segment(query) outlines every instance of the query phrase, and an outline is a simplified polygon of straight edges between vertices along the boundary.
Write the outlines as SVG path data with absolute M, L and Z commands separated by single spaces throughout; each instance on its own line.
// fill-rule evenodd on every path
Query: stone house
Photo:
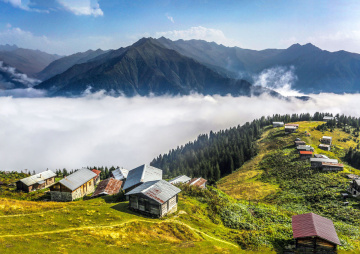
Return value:
M 94 185 L 95 187 L 94 177 L 98 176 L 90 170 L 84 168 L 77 171 L 70 175 L 65 177 L 50 188 L 51 200 L 54 201 L 72 201 L 79 198 L 83 197 L 95 191 Z
M 55 183 L 55 179 L 56 175 L 53 171 L 49 170 L 47 170 L 42 172 L 17 181 L 16 184 L 17 190 L 21 190 L 25 192 L 29 192 L 42 189 L 47 188 L 53 184 Z
M 162 170 L 145 164 L 140 166 L 129 171 L 128 175 L 123 188 L 125 192 L 126 193 L 130 191 L 140 185 L 146 182 L 151 181 L 158 180 L 162 180 Z
M 146 214 L 150 216 L 158 217 L 162 217 L 167 214 L 177 211 L 178 195 L 181 191 L 181 190 L 168 182 L 164 180 L 156 180 L 154 181 L 149 181 L 142 184 L 131 190 L 127 193 L 125 195 L 129 197 L 129 208 L 135 211 L 140 212 Z

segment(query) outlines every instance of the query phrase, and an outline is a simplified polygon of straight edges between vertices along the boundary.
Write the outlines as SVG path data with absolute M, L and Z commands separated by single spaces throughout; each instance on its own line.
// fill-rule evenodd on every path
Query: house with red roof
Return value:
M 312 158 L 313 154 L 313 152 L 311 151 L 301 151 L 299 152 L 300 158 L 301 159 L 308 159 Z
M 99 170 L 93 169 L 92 172 L 94 172 L 97 176 L 94 177 L 94 181 L 95 185 L 98 185 L 100 181 L 100 175 L 101 171 Z
M 113 178 L 109 178 L 100 182 L 95 191 L 92 195 L 92 197 L 95 197 L 107 195 L 114 195 L 118 193 L 121 189 L 123 183 L 124 182 Z
M 203 178 L 199 177 L 200 178 L 194 178 L 192 179 L 187 183 L 191 186 L 196 186 L 202 189 L 205 189 L 206 188 L 206 184 L 207 180 Z
M 299 253 L 336 253 L 337 245 L 341 245 L 334 226 L 333 222 L 329 219 L 323 217 L 319 215 L 312 213 L 297 215 L 292 217 L 292 222 L 293 236 L 296 242 L 296 248 Z

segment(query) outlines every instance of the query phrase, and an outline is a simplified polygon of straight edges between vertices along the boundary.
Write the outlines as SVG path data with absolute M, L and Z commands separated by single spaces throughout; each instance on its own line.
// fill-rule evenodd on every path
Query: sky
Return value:
M 360 53 L 360 4 L 355 0 L 340 1 L 336 0 L 298 0 L 224 0 L 220 1 L 204 0 L 156 0 L 152 1 L 136 0 L 0 0 L 0 44 L 15 44 L 21 47 L 40 50 L 50 53 L 66 55 L 90 49 L 114 49 L 130 45 L 143 37 L 159 37 L 164 36 L 173 40 L 182 39 L 201 39 L 225 45 L 259 50 L 269 48 L 286 48 L 295 43 L 305 44 L 309 42 L 323 49 L 331 51 L 345 50 L 351 52 Z

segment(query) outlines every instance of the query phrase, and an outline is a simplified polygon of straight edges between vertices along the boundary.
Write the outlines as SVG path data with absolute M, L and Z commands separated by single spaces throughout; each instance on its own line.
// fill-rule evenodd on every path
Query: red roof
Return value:
M 311 151 L 300 151 L 300 154 L 303 155 L 311 155 L 314 153 Z
M 101 171 L 99 170 L 93 169 L 92 172 L 93 172 L 98 175 L 97 176 L 93 178 L 96 178 L 100 175 Z
M 308 213 L 306 214 L 297 215 L 292 217 L 292 222 L 293 236 L 296 240 L 296 238 L 302 238 L 307 237 L 316 236 L 323 239 L 338 245 L 341 245 L 332 221 L 319 215 L 312 213 Z
M 191 179 L 191 181 L 187 184 L 200 187 L 205 183 L 208 181 L 207 180 L 203 178 L 199 177 L 201 178 L 195 178 Z
M 117 180 L 113 178 L 109 178 L 100 182 L 92 196 L 93 197 L 95 197 L 102 194 L 107 195 L 112 195 L 116 194 L 120 191 L 123 182 L 119 180 Z

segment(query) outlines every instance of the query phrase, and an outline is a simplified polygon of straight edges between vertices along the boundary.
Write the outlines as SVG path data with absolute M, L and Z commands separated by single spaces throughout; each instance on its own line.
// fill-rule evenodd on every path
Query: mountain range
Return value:
M 130 46 L 113 50 L 91 50 L 63 57 L 49 54 L 36 50 L 21 49 L 14 45 L 0 45 L 0 61 L 3 67 L 0 71 L 0 89 L 22 88 L 36 85 L 42 80 L 35 88 L 47 90 L 50 96 L 78 96 L 87 91 L 95 92 L 102 90 L 114 95 L 123 94 L 127 96 L 140 95 L 187 94 L 194 92 L 205 94 L 231 94 L 235 96 L 242 95 L 260 94 L 271 90 L 253 85 L 259 74 L 266 70 L 279 67 L 292 68 L 297 79 L 292 85 L 293 89 L 306 93 L 332 92 L 337 93 L 355 93 L 360 91 L 360 55 L 344 51 L 330 52 L 319 48 L 309 43 L 304 45 L 295 44 L 286 49 L 249 50 L 236 47 L 230 47 L 200 40 L 181 40 L 173 41 L 162 37 L 158 39 L 144 38 Z M 19 82 L 17 77 L 24 77 L 31 83 Z M 12 73 L 5 73 L 10 69 Z

